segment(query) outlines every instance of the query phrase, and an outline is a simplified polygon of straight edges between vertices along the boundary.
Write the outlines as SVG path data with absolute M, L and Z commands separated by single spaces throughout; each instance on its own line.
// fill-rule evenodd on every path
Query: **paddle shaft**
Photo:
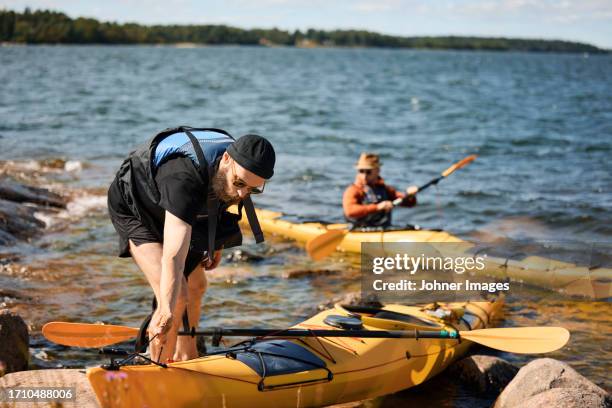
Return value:
M 259 337 L 325 337 L 329 338 L 340 337 L 363 338 L 408 339 L 418 339 L 423 338 L 459 341 L 461 339 L 469 341 L 495 349 L 510 352 L 526 354 L 533 354 L 549 352 L 559 349 L 565 345 L 571 336 L 567 329 L 556 327 L 527 327 L 525 328 L 499 328 L 479 329 L 471 331 L 437 330 L 439 331 L 419 330 L 394 331 L 372 330 L 315 330 L 293 329 L 282 330 L 268 329 L 227 329 L 217 328 L 209 330 L 186 332 L 180 332 L 179 335 L 204 336 L 212 336 L 214 345 L 224 336 Z
M 445 177 L 444 176 L 440 176 L 433 179 L 419 187 L 418 188 L 416 193 L 415 194 L 424 190 L 431 186 L 436 184 L 441 180 Z M 400 204 L 404 199 L 405 198 L 398 198 L 394 200 L 393 201 L 393 205 L 396 206 Z
M 461 339 L 474 342 L 498 350 L 530 354 L 554 351 L 564 346 L 570 338 L 569 330 L 558 327 L 524 327 L 522 328 L 491 328 L 466 331 L 444 330 L 417 330 L 395 331 L 371 330 L 325 330 L 289 329 L 269 329 L 215 328 L 179 333 L 184 336 L 211 336 L 215 344 L 222 336 L 259 337 L 332 337 L 413 339 L 428 338 L 446 340 L 456 340 Z M 44 325 L 42 331 L 44 336 L 55 343 L 69 346 L 88 347 L 102 347 L 132 339 L 138 335 L 139 329 L 125 326 L 59 322 L 51 322 Z
M 247 337 L 251 336 L 260 337 L 342 337 L 365 338 L 426 338 L 459 339 L 459 333 L 445 330 L 437 331 L 426 331 L 412 330 L 408 331 L 356 330 L 316 330 L 294 329 L 283 330 L 271 329 L 226 329 L 221 328 L 207 330 L 186 332 L 181 330 L 178 334 L 182 336 L 228 336 Z
M 432 185 L 434 185 L 444 178 L 444 176 L 440 176 L 431 180 L 425 184 L 419 187 L 418 188 L 417 192 L 423 191 L 424 190 Z
M 451 174 L 456 170 L 461 168 L 475 160 L 476 155 L 471 155 L 456 163 L 451 166 L 443 172 L 437 177 L 417 188 L 417 192 L 415 194 L 424 190 L 431 186 L 436 184 L 443 179 Z M 400 204 L 403 200 L 403 198 L 399 198 L 394 200 L 393 201 L 393 205 L 396 206 Z

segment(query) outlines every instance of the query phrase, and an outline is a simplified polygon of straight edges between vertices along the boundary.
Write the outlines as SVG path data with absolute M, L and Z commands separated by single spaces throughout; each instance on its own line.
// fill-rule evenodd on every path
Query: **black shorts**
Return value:
M 120 190 L 116 178 L 109 188 L 107 201 L 110 218 L 113 225 L 119 236 L 119 257 L 131 257 L 129 249 L 129 239 L 137 246 L 146 243 L 150 243 L 154 242 L 161 243 L 162 239 L 147 228 L 132 212 L 125 202 Z
M 148 228 L 135 216 L 125 202 L 117 183 L 116 178 L 109 188 L 107 201 L 110 218 L 115 229 L 119 236 L 119 242 L 118 257 L 131 257 L 129 246 L 130 239 L 137 246 L 147 243 L 163 243 L 163 239 Z M 203 253 L 190 250 L 186 258 L 184 272 L 187 277 L 205 258 Z

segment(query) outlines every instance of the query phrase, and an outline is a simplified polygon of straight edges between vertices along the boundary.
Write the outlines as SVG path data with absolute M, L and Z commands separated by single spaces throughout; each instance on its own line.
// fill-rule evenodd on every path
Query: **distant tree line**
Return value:
M 64 13 L 47 10 L 32 11 L 26 8 L 23 13 L 0 9 L 0 41 L 31 44 L 174 44 L 178 43 L 260 45 L 309 46 L 366 47 L 478 50 L 554 52 L 573 52 L 606 53 L 609 52 L 588 44 L 564 41 L 446 36 L 442 37 L 403 37 L 386 35 L 360 30 L 342 30 L 326 31 L 310 29 L 304 32 L 297 30 L 292 33 L 287 31 L 276 29 L 256 29 L 246 30 L 223 25 L 158 25 L 146 26 L 132 23 L 122 24 L 102 22 L 89 18 L 70 18 Z

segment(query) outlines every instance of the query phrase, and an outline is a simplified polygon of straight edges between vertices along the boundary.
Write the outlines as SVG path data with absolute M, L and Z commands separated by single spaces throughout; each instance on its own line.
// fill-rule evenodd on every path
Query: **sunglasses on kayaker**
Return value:
M 261 186 L 251 186 L 243 180 L 237 176 L 235 169 L 235 162 L 236 161 L 232 160 L 232 173 L 233 179 L 232 183 L 236 188 L 241 189 L 246 188 L 249 194 L 260 194 L 264 192 L 265 187 L 265 183 Z
M 372 170 L 370 169 L 359 169 L 358 172 L 362 174 L 370 175 L 372 172 Z

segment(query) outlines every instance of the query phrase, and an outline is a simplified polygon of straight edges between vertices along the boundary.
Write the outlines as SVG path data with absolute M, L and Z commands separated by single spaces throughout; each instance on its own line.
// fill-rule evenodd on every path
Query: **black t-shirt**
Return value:
M 197 169 L 192 160 L 184 156 L 176 155 L 159 165 L 154 177 L 160 196 L 160 201 L 158 205 L 147 200 L 147 210 L 154 218 L 155 227 L 163 239 L 163 228 L 166 210 L 192 226 L 191 246 L 200 251 L 208 250 L 208 230 L 207 217 L 200 220 L 198 216 L 207 214 L 207 194 L 208 178 L 203 182 Z M 221 215 L 217 222 L 216 235 L 216 247 L 223 245 L 229 247 L 241 245 L 242 240 L 239 226 L 235 217 L 226 213 L 227 206 L 219 201 L 218 213 Z M 215 166 L 218 166 L 220 159 L 216 160 Z
M 159 206 L 168 211 L 188 224 L 193 225 L 198 213 L 205 212 L 206 206 L 206 187 L 203 183 L 200 176 L 191 159 L 183 156 L 177 156 L 166 161 L 159 166 L 155 175 L 155 181 L 160 193 L 160 199 Z
M 184 156 L 176 155 L 163 162 L 157 169 L 155 175 L 155 181 L 160 194 L 160 200 L 159 204 L 152 202 L 147 195 L 139 191 L 137 186 L 136 192 L 141 221 L 148 225 L 159 238 L 163 238 L 163 230 L 166 210 L 187 223 L 193 226 L 198 214 L 205 214 L 207 206 L 206 201 L 208 180 L 202 181 L 198 171 L 191 159 Z

